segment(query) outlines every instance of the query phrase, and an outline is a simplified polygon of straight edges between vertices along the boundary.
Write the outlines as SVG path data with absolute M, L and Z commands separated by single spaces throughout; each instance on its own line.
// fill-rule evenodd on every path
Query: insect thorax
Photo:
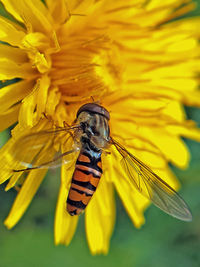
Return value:
M 81 127 L 81 131 L 79 133 L 79 139 L 83 147 L 88 146 L 88 143 L 93 146 L 93 151 L 95 146 L 96 150 L 100 150 L 105 148 L 108 146 L 108 142 L 110 138 L 110 132 L 107 118 L 99 114 L 84 111 L 79 114 L 77 120 Z

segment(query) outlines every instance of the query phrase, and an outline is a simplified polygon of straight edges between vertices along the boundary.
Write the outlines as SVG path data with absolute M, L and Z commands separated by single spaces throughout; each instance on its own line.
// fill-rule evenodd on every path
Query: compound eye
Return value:
M 87 122 L 80 122 L 80 125 L 84 133 L 86 129 L 87 127 L 88 129 L 88 125 L 89 126 Z
M 109 112 L 103 107 L 97 104 L 93 103 L 89 103 L 87 104 L 86 104 L 80 107 L 80 108 L 77 113 L 77 117 L 83 112 L 93 113 L 94 114 L 98 114 L 103 116 L 106 117 L 107 120 L 111 119 L 110 118 Z
M 91 126 L 91 130 L 93 134 L 93 135 L 98 136 L 100 135 L 99 131 L 97 131 L 95 126 Z

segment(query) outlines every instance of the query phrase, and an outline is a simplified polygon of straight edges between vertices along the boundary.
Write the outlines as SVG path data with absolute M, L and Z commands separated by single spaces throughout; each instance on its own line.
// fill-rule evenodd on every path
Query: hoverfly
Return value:
M 102 166 L 101 157 L 103 152 L 113 145 L 121 156 L 123 164 L 130 181 L 141 194 L 148 198 L 159 208 L 170 215 L 184 221 L 192 221 L 192 216 L 187 205 L 174 189 L 170 186 L 156 174 L 145 164 L 129 152 L 119 143 L 110 136 L 109 124 L 110 116 L 109 112 L 102 106 L 96 103 L 87 103 L 80 107 L 77 113 L 75 121 L 73 126 L 59 127 L 53 130 L 43 131 L 24 136 L 18 140 L 20 146 L 26 147 L 31 147 L 29 153 L 24 153 L 20 149 L 12 151 L 12 156 L 26 168 L 17 168 L 12 171 L 17 172 L 29 171 L 40 168 L 49 168 L 64 164 L 70 161 L 70 157 L 78 152 L 78 155 L 67 200 L 67 212 L 71 215 L 78 215 L 84 211 L 95 192 L 102 174 Z M 65 136 L 65 140 L 67 135 L 73 140 L 71 149 L 67 151 L 61 152 L 48 161 L 39 155 L 43 154 L 54 145 L 59 143 L 59 135 Z

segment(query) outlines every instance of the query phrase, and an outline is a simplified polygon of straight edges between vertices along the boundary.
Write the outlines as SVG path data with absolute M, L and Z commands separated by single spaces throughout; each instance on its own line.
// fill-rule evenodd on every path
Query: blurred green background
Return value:
M 51 267 L 58 266 L 80 266 L 84 267 L 99 266 L 110 267 L 114 266 L 139 267 L 145 267 L 149 266 L 160 267 L 199 267 L 200 265 L 200 149 L 200 144 L 189 140 L 185 140 L 192 155 L 192 159 L 189 168 L 184 171 L 171 167 L 181 182 L 182 186 L 180 193 L 191 208 L 193 215 L 193 221 L 189 223 L 182 222 L 174 219 L 152 206 L 145 213 L 146 223 L 140 230 L 135 229 L 123 208 L 119 199 L 117 197 L 117 213 L 116 224 L 111 241 L 109 255 L 92 256 L 89 251 L 85 235 L 84 224 L 84 216 L 81 216 L 76 234 L 71 243 L 68 247 L 60 246 L 54 247 L 53 232 L 54 214 L 59 186 L 59 170 L 49 172 L 47 176 L 23 218 L 15 228 L 9 231 L 4 227 L 3 222 L 9 211 L 16 195 L 15 191 L 4 192 L 5 185 L 0 186 L 0 267 L 47 266 Z M 200 127 L 200 110 L 193 108 L 185 108 L 189 119 L 194 119 Z M 9 137 L 9 132 L 6 131 L 0 134 L 0 145 L 2 146 Z M 196 16 L 200 14 L 200 4 L 197 9 L 189 14 L 191 16 Z

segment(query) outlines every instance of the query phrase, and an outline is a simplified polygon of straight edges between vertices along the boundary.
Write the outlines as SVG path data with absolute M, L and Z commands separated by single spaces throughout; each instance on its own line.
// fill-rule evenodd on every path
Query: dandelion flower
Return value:
M 52 122 L 57 126 L 62 127 L 64 122 L 71 125 L 80 106 L 91 101 L 91 97 L 102 104 L 111 114 L 110 124 L 112 136 L 126 147 L 132 153 L 146 163 L 173 188 L 177 189 L 179 185 L 175 177 L 168 167 L 168 162 L 185 169 L 189 161 L 189 153 L 181 137 L 185 137 L 200 141 L 200 133 L 194 122 L 187 120 L 183 105 L 200 106 L 200 94 L 198 90 L 198 81 L 196 73 L 200 70 L 198 35 L 199 23 L 198 19 L 171 20 L 195 8 L 191 1 L 180 0 L 150 1 L 143 0 L 131 1 L 77 0 L 42 1 L 38 0 L 0 0 L 8 14 L 7 18 L 0 16 L 0 79 L 4 81 L 12 80 L 17 78 L 16 82 L 3 87 L 0 91 L 0 127 L 2 131 L 17 122 L 10 139 L 0 151 L 0 183 L 7 181 L 6 191 L 18 184 L 21 173 L 15 173 L 6 166 L 16 166 L 15 159 L 9 151 L 17 149 L 17 140 L 23 135 L 47 129 Z M 149 203 L 127 180 L 119 179 L 123 174 L 118 159 L 111 154 L 103 157 L 103 174 L 99 186 L 85 212 L 86 233 L 90 249 L 93 254 L 107 253 L 115 221 L 115 210 L 114 189 L 117 191 L 134 225 L 139 228 L 144 222 L 143 212 Z M 79 216 L 71 217 L 66 211 L 66 200 L 74 168 L 68 168 L 63 164 L 61 174 L 61 182 L 55 218 L 55 244 L 69 244 L 75 232 Z M 46 168 L 29 171 L 5 222 L 6 227 L 11 228 L 20 220 L 45 176 Z M 63 137 L 63 149 L 67 149 L 69 145 Z M 21 150 L 25 154 L 28 150 L 22 142 Z M 53 155 L 53 151 L 45 156 L 49 160 Z

